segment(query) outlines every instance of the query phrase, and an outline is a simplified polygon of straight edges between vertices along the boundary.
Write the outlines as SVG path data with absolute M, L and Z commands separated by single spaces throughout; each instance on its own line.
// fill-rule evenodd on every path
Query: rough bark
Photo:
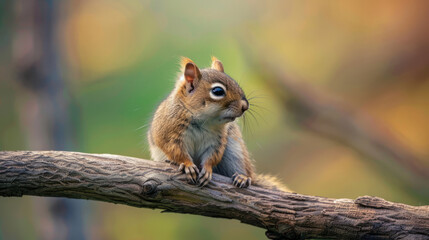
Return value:
M 169 164 L 128 157 L 105 154 L 91 154 L 72 152 L 48 151 L 43 152 L 29 151 L 18 151 L 16 152 L 0 152 L 0 196 L 17 197 L 25 195 L 63 197 L 96 200 L 147 208 L 159 208 L 170 212 L 187 213 L 215 217 L 238 219 L 242 222 L 266 229 L 268 238 L 283 239 L 324 238 L 345 239 L 429 239 L 429 206 L 418 207 L 389 202 L 377 197 L 366 196 L 355 199 L 336 199 L 303 195 L 269 190 L 253 186 L 246 189 L 237 189 L 231 185 L 231 179 L 215 174 L 212 182 L 202 188 L 186 183 L 185 177 Z

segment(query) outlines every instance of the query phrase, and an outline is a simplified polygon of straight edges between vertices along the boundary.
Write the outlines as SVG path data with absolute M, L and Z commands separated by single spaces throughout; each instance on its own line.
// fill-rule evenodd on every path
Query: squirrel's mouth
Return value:
M 228 120 L 226 121 L 231 121 L 231 122 L 235 120 L 236 117 L 225 117 L 222 119 Z
M 230 122 L 234 121 L 235 119 L 242 116 L 243 114 L 243 112 L 232 112 L 230 111 L 225 114 L 222 115 L 220 119 L 221 121 Z

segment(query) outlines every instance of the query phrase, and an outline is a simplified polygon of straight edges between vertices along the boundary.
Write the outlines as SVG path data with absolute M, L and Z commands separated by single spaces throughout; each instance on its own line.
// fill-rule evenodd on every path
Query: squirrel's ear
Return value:
M 224 72 L 224 68 L 222 63 L 217 58 L 213 56 L 212 58 L 212 62 L 211 67 L 213 69 L 215 69 L 221 72 Z
M 194 62 L 190 59 L 186 57 L 183 57 L 183 55 L 180 59 L 180 63 L 181 69 L 184 69 L 186 65 L 186 64 L 191 63 L 192 63 Z
M 198 83 L 201 76 L 200 70 L 198 68 L 193 62 L 190 62 L 186 63 L 184 71 L 184 77 L 186 81 L 186 86 L 187 90 L 189 93 L 192 92 Z
M 184 74 L 185 78 L 187 82 L 193 82 L 197 80 L 201 77 L 201 74 L 197 66 L 192 62 L 190 62 L 186 64 Z

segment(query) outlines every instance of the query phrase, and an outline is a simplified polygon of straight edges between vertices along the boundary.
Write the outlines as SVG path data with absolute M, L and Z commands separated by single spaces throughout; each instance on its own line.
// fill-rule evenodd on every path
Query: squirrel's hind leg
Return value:
M 233 184 L 233 185 L 239 188 L 245 188 L 251 185 L 251 177 L 249 177 L 245 175 L 237 173 L 236 173 L 232 176 Z
M 251 177 L 252 177 L 253 166 L 252 166 L 248 157 L 247 149 L 243 148 L 243 143 L 237 141 L 232 137 L 228 137 L 228 142 L 225 150 L 222 159 L 218 165 L 214 167 L 213 172 L 217 173 L 231 178 L 233 185 L 240 188 L 244 188 L 250 186 L 252 181 Z

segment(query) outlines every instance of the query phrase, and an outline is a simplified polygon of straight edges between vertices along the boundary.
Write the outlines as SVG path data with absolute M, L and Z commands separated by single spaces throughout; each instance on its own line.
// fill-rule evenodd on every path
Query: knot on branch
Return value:
M 148 196 L 146 195 L 151 195 L 157 191 L 157 188 L 160 183 L 157 181 L 153 179 L 149 179 L 143 184 L 142 193 L 142 194 Z
M 377 197 L 365 196 L 361 196 L 363 197 L 358 197 L 354 202 L 354 203 L 362 206 L 367 207 L 382 209 L 393 209 L 395 208 L 393 204 L 381 198 Z

